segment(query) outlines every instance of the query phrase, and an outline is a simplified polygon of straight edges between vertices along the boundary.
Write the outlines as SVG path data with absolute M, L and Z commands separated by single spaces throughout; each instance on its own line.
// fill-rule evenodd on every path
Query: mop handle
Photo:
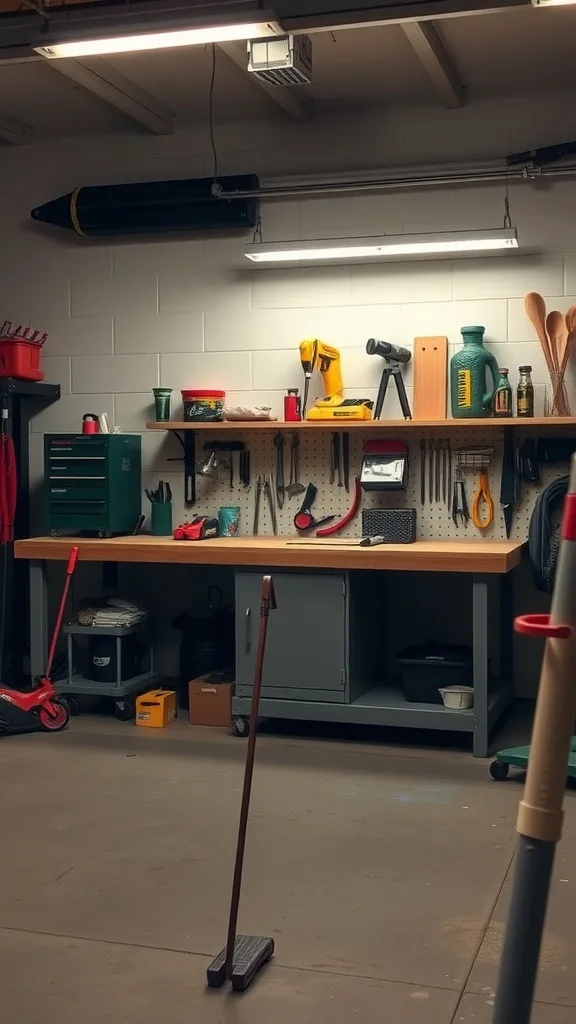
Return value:
M 272 577 L 268 575 L 262 577 L 260 623 L 251 710 L 238 834 L 226 950 L 226 977 L 229 981 L 232 977 L 237 924 L 241 889 L 244 856 L 255 754 L 259 707 L 269 612 L 277 607 Z
M 520 803 L 517 824 L 518 842 L 512 891 L 491 1024 L 528 1024 L 532 1018 L 532 1008 L 556 846 L 561 837 L 563 821 L 563 807 L 567 769 L 576 710 L 576 688 L 574 677 L 576 649 L 576 458 L 573 455 L 569 490 L 564 506 L 559 554 L 550 616 L 524 616 L 515 622 L 516 631 L 546 638 L 524 794 Z
M 71 582 L 71 577 L 74 572 L 78 556 L 78 547 L 74 545 L 71 549 L 66 569 L 66 576 L 50 645 L 45 673 L 46 678 L 50 677 L 57 644 L 61 628 L 67 598 Z
M 567 766 L 576 712 L 576 687 L 574 677 L 574 665 L 576 661 L 576 460 L 573 459 L 569 491 L 565 500 L 562 523 L 562 535 L 550 615 L 548 623 L 537 617 L 528 617 L 528 631 L 522 619 L 515 623 L 516 630 L 546 636 L 529 761 L 524 792 L 519 808 L 517 830 L 521 835 L 555 844 L 561 839 Z

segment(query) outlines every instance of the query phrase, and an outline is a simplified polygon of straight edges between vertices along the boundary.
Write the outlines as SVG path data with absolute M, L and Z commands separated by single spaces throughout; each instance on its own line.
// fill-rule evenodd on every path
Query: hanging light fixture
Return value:
M 357 259 L 374 260 L 419 255 L 430 256 L 514 249 L 518 248 L 517 230 L 511 226 L 489 230 L 461 231 L 417 234 L 392 235 L 276 242 L 265 243 L 258 241 L 245 246 L 245 256 L 254 262 L 259 263 L 338 260 L 345 261 Z
M 77 58 L 81 57 L 142 51 L 197 45 L 204 45 L 238 40 L 242 41 L 280 35 L 284 33 L 272 12 L 263 9 L 260 3 L 231 4 L 221 7 L 214 17 L 193 17 L 182 15 L 177 18 L 142 18 L 138 24 L 136 17 L 130 22 L 131 33 L 119 31 L 103 35 L 100 27 L 69 23 L 54 18 L 48 22 L 44 43 L 34 47 L 35 51 L 47 59 Z

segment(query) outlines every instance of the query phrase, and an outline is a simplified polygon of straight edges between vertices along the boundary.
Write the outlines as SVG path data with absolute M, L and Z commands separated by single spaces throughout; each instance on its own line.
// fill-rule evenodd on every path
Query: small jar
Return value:
M 204 390 L 181 390 L 185 421 L 213 422 L 223 420 L 225 391 L 202 389 Z
M 494 393 L 493 402 L 493 412 L 495 417 L 500 418 L 511 417 L 513 413 L 512 389 L 508 378 L 509 368 L 499 368 L 499 377 L 498 384 Z
M 520 375 L 516 393 L 517 416 L 520 418 L 528 418 L 534 416 L 534 389 L 531 377 L 532 366 L 526 365 L 518 367 Z

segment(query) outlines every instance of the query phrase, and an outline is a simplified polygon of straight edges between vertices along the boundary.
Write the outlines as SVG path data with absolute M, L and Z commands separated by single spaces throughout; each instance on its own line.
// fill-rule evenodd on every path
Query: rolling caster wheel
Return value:
M 69 712 L 72 717 L 77 717 L 80 713 L 80 707 L 78 702 L 75 697 L 69 696 L 71 697 L 66 697 L 65 701 L 68 707 Z
M 135 705 L 132 699 L 127 698 L 127 699 L 116 701 L 115 706 L 115 717 L 121 721 L 131 721 L 135 716 Z
M 233 731 L 236 736 L 244 738 L 248 736 L 249 730 L 249 718 L 242 716 L 236 716 L 233 720 Z
M 108 530 L 102 529 L 98 531 L 98 538 L 101 539 L 108 538 L 110 537 L 110 533 Z
M 508 777 L 509 771 L 509 765 L 499 760 L 494 760 L 490 765 L 489 770 L 492 778 L 497 781 L 503 781 Z

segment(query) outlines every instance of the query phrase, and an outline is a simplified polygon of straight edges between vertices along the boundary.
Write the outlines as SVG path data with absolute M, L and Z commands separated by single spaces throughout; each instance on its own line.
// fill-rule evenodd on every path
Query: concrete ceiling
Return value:
M 222 50 L 218 49 L 214 98 L 215 122 L 294 117 L 301 121 L 344 106 L 365 110 L 367 106 L 456 106 L 495 96 L 522 96 L 576 86 L 576 62 L 573 58 L 576 6 L 543 10 L 521 7 L 491 13 L 416 23 L 427 30 L 410 34 L 403 25 L 393 24 L 313 34 L 313 81 L 309 86 L 273 92 L 271 97 Z M 180 50 L 115 56 L 85 67 L 70 67 L 72 77 L 62 73 L 65 62 L 0 63 L 0 138 L 14 143 L 40 137 L 72 137 L 131 131 L 169 132 L 175 126 L 206 120 L 208 111 L 208 95 L 212 56 L 210 50 L 192 47 Z M 285 95 L 287 104 L 277 105 L 280 92 Z M 243 46 L 239 43 L 239 63 L 243 62 Z M 15 138 L 15 127 L 21 126 L 21 138 Z M 307 103 L 308 99 L 314 103 L 314 116 Z

